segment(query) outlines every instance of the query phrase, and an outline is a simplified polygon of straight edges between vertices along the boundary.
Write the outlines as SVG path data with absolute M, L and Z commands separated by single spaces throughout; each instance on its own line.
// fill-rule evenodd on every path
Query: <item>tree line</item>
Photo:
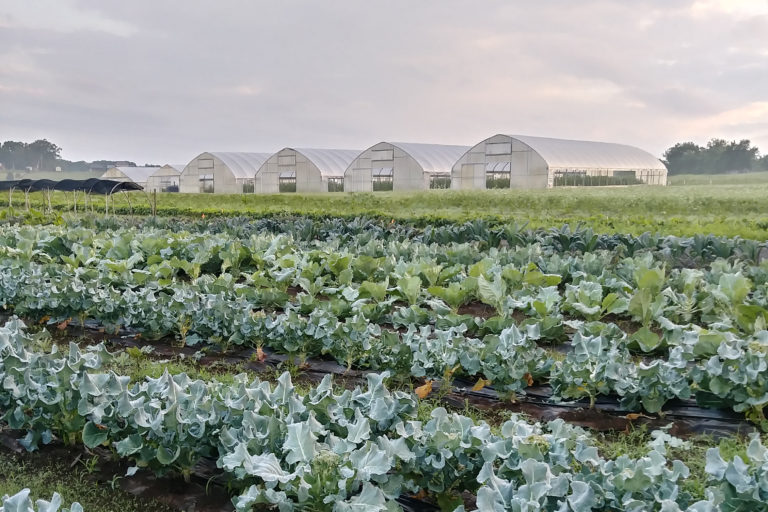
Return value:
M 5 170 L 23 170 L 52 171 L 58 166 L 57 163 L 60 159 L 61 148 L 45 139 L 42 139 L 29 143 L 14 141 L 4 141 L 0 147 L 0 162 Z
M 750 140 L 730 141 L 723 139 L 713 138 L 704 147 L 692 142 L 677 143 L 666 151 L 662 160 L 668 168 L 669 174 L 713 174 L 758 171 L 768 171 L 768 155 L 761 156 L 757 147 L 753 146 Z
M 7 141 L 0 143 L 0 161 L 3 171 L 7 172 L 11 180 L 14 172 L 55 171 L 57 167 L 64 171 L 75 171 L 104 170 L 115 165 L 136 166 L 136 162 L 126 161 L 96 160 L 92 162 L 80 161 L 71 161 L 61 158 L 62 148 L 44 138 L 30 143 L 18 141 Z

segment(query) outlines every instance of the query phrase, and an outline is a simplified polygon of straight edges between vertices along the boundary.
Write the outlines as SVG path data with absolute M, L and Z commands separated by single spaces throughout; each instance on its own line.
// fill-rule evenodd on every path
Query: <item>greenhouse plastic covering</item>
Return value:
M 450 172 L 456 161 L 464 154 L 472 148 L 468 146 L 415 143 L 392 142 L 391 145 L 399 148 L 408 154 L 419 163 L 424 171 L 430 173 Z
M 664 164 L 658 159 L 649 153 L 636 147 L 613 143 L 571 140 L 519 135 L 508 135 L 506 136 L 520 141 L 537 153 L 546 161 L 549 169 L 599 169 L 603 168 L 612 169 L 646 169 L 666 171 Z
M 360 154 L 361 150 L 333 149 L 299 148 L 288 148 L 300 153 L 317 167 L 323 177 L 343 177 L 347 168 L 356 157 Z
M 220 160 L 233 174 L 236 178 L 243 179 L 253 179 L 254 175 L 261 167 L 272 155 L 271 153 L 233 152 L 208 152 L 200 155 L 196 158 L 200 158 L 209 155 Z

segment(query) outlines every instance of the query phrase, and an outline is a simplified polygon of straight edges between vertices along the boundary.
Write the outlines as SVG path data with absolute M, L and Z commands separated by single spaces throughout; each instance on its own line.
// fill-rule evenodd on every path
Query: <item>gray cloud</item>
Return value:
M 750 138 L 768 153 L 768 128 L 760 116 L 768 103 L 768 4 L 746 0 L 738 10 L 728 1 L 639 0 L 630 3 L 604 0 L 524 2 L 451 0 L 330 1 L 149 1 L 43 0 L 20 2 L 0 1 L 0 140 L 47 137 L 64 148 L 64 156 L 72 159 L 127 158 L 141 162 L 185 161 L 206 150 L 276 150 L 284 146 L 316 146 L 362 148 L 384 139 L 471 144 L 498 131 L 633 143 L 658 154 L 671 144 L 685 138 L 703 142 L 710 137 Z

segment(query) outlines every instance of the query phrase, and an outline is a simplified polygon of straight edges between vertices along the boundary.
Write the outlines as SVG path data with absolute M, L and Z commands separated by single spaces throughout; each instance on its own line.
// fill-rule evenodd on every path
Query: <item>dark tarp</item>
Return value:
M 53 190 L 64 191 L 79 191 L 83 190 L 83 182 L 88 180 L 82 180 L 64 179 L 56 183 Z
M 60 190 L 64 192 L 74 192 L 74 191 L 106 195 L 124 191 L 137 190 L 145 190 L 142 186 L 130 181 L 102 180 L 95 178 L 90 178 L 86 180 L 72 180 L 68 179 L 59 181 L 47 180 L 30 180 L 0 181 L 0 191 L 13 189 L 31 192 L 35 192 L 39 190 Z
M 30 186 L 36 180 L 27 179 L 23 179 L 18 181 L 14 188 L 21 190 L 27 190 Z
M 91 193 L 102 194 L 110 194 L 121 191 L 140 191 L 144 188 L 133 182 L 125 182 L 109 180 L 98 180 L 98 182 L 94 184 L 90 190 Z
M 8 181 L 0 181 L 0 191 L 6 191 L 11 189 L 26 191 L 54 190 L 71 192 L 78 191 L 97 194 L 106 195 L 122 191 L 140 191 L 144 188 L 133 182 L 124 182 L 113 180 L 108 180 L 93 178 L 84 180 L 64 179 L 65 180 L 55 181 L 47 179 L 35 180 L 28 179 Z
M 32 191 L 53 190 L 57 182 L 52 180 L 46 179 L 40 179 L 42 180 L 37 180 L 30 184 L 27 190 Z

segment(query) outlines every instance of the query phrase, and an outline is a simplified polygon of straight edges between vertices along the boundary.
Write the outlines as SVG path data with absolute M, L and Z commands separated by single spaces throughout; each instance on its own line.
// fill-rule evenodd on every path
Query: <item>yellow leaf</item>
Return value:
M 486 379 L 480 378 L 479 378 L 475 385 L 472 387 L 472 391 L 479 391 L 483 389 L 485 387 L 491 384 L 491 381 Z
M 525 373 L 524 377 L 526 381 L 528 386 L 532 386 L 534 383 L 534 381 L 531 374 L 529 373 Z
M 69 318 L 65 320 L 57 325 L 57 328 L 60 330 L 65 330 L 71 321 L 71 318 Z
M 461 366 L 462 365 L 457 365 L 454 367 L 446 370 L 444 375 L 446 380 L 447 380 L 451 379 L 453 375 Z
M 267 356 L 264 352 L 261 347 L 257 347 L 256 357 L 259 362 L 263 362 L 266 360 Z
M 433 380 L 428 380 L 425 384 L 419 387 L 414 390 L 415 394 L 421 399 L 426 398 L 432 391 Z

